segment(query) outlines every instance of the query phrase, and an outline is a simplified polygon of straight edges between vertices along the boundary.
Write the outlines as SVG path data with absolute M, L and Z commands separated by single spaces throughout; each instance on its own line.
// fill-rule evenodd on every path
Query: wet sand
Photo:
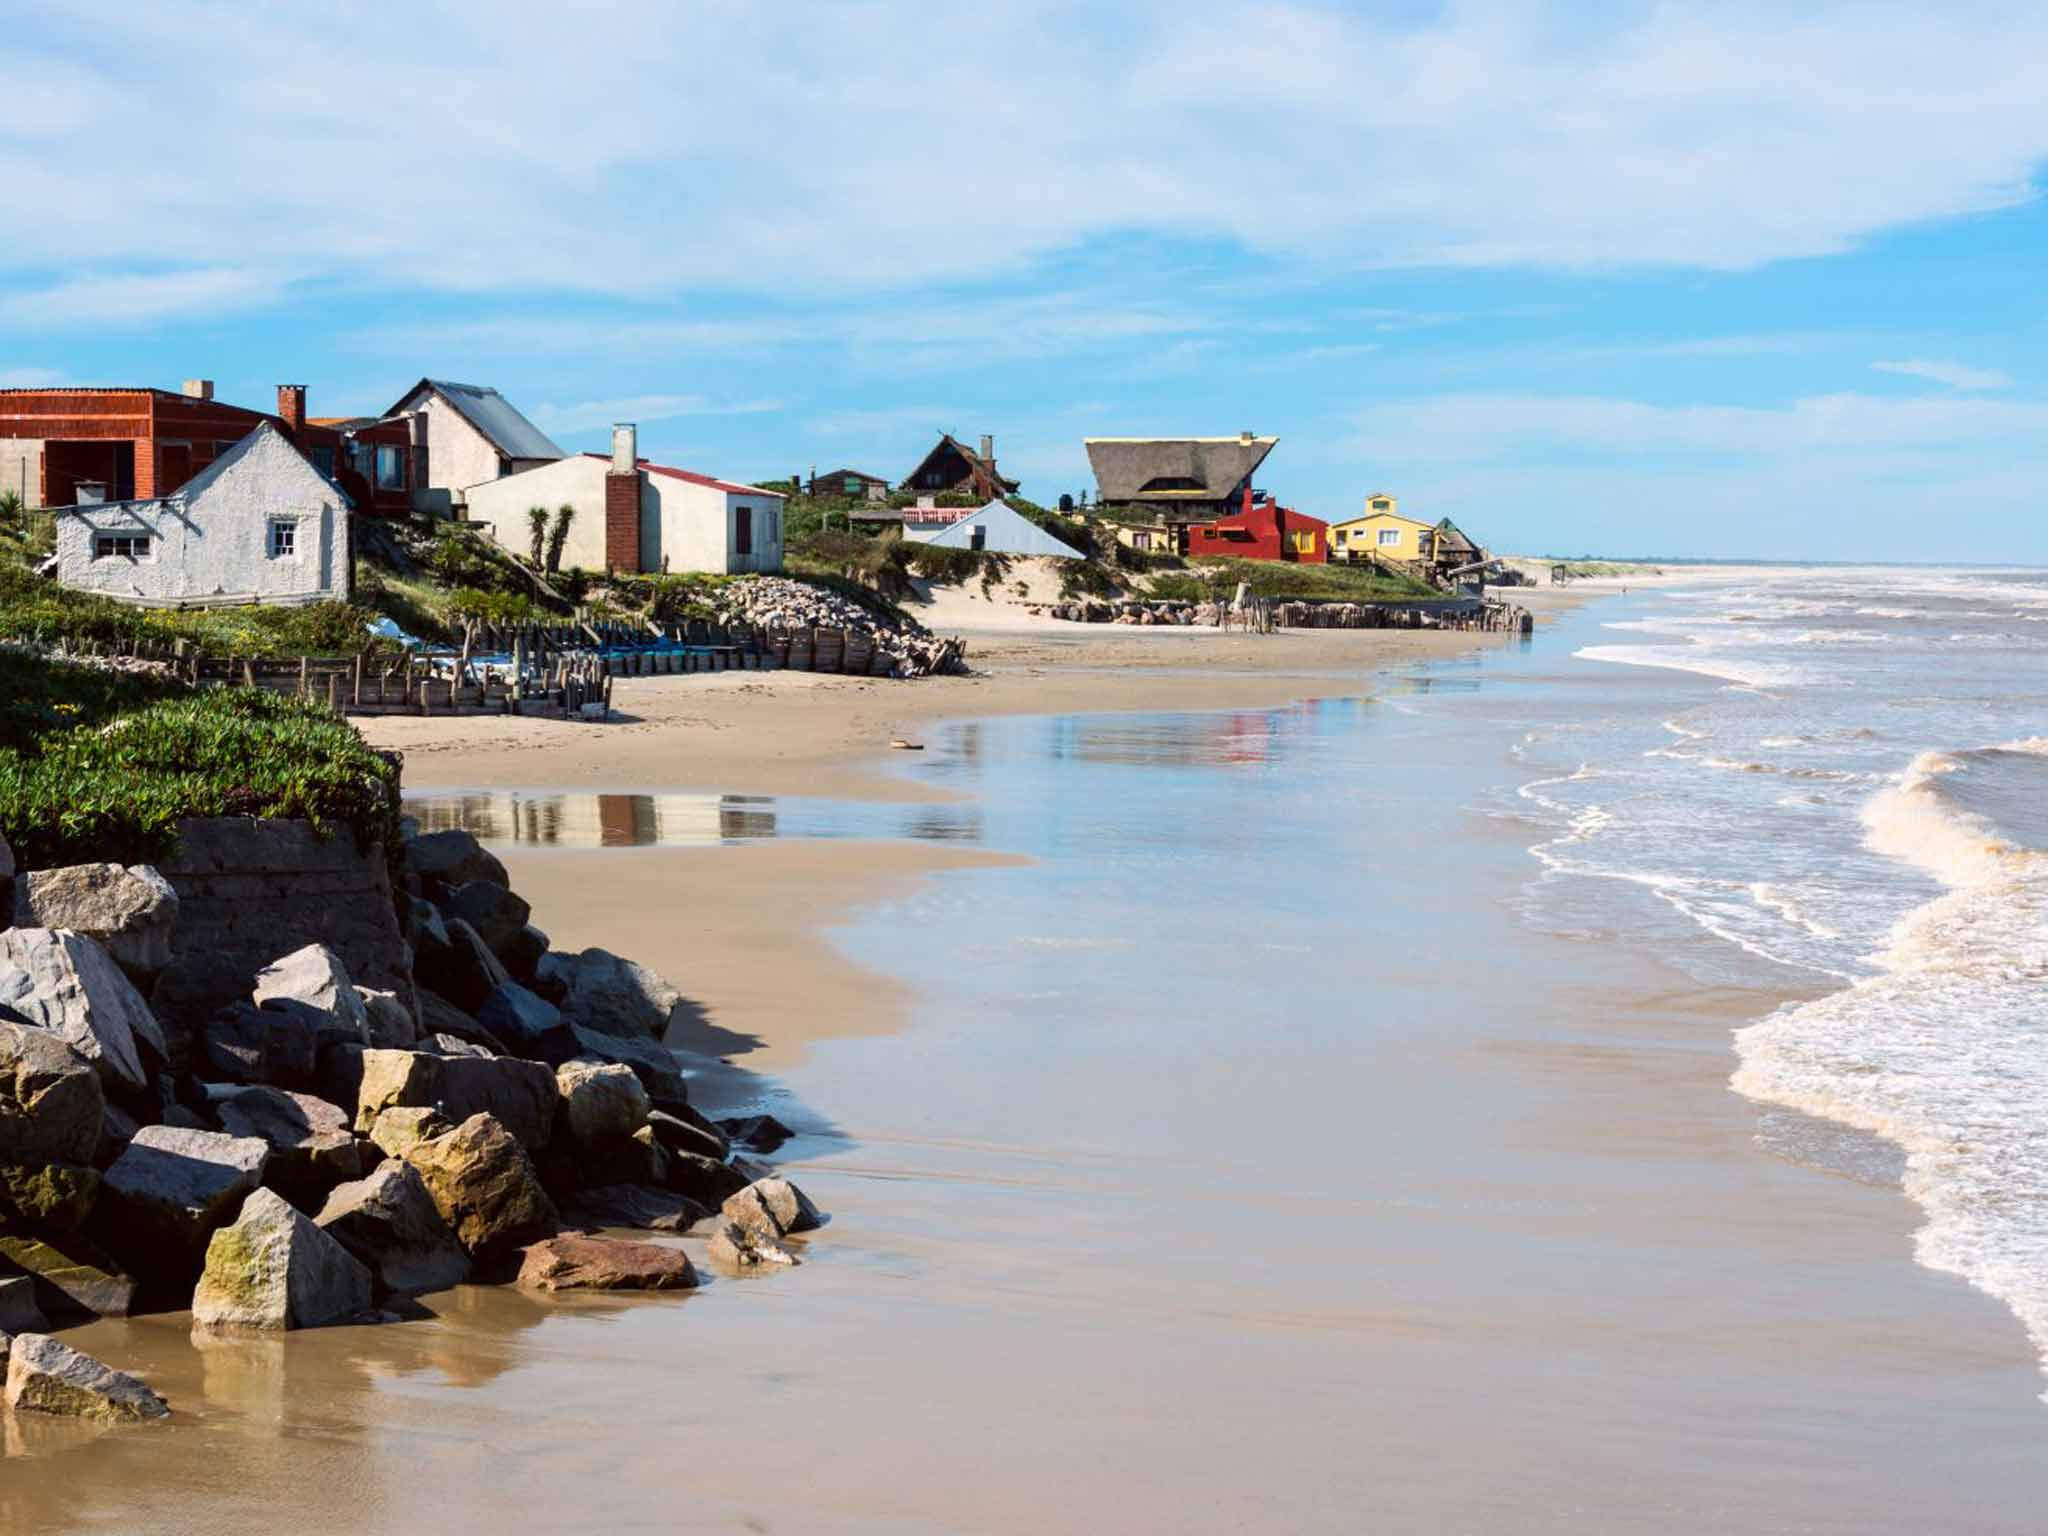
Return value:
M 179 1317 L 92 1324 L 75 1341 L 151 1378 L 178 1409 L 171 1425 L 114 1434 L 17 1426 L 0 1467 L 0 1530 L 248 1533 L 415 1530 L 1714 1532 L 2032 1532 L 2048 1492 L 2039 1376 L 2017 1324 L 1993 1302 L 1908 1260 L 1912 1209 L 1898 1193 L 1763 1155 L 1753 1108 L 1728 1091 L 1729 1033 L 1794 988 L 1704 990 L 1613 931 L 1566 937 L 1523 924 L 1505 899 L 1531 872 L 1515 828 L 1464 811 L 1471 786 L 1501 771 L 1483 737 L 1416 736 L 1383 748 L 1406 773 L 1355 900 L 1374 941 L 1351 990 L 1183 996 L 1181 926 L 1146 915 L 1110 966 L 963 928 L 1009 924 L 1030 941 L 1076 909 L 1099 931 L 1117 894 L 1061 884 L 1059 859 L 1012 867 L 942 846 L 842 842 L 509 853 L 516 879 L 557 942 L 600 941 L 667 969 L 703 1008 L 702 1030 L 820 1131 L 791 1146 L 798 1175 L 833 1216 L 801 1270 L 764 1281 L 719 1280 L 692 1298 L 559 1303 L 470 1288 L 427 1300 L 431 1320 L 194 1348 Z M 906 793 L 859 757 L 860 731 L 958 710 L 841 699 L 824 745 L 766 759 L 758 776 L 650 744 L 621 788 L 697 783 L 734 791 Z M 549 753 L 504 760 L 495 744 L 408 758 L 410 782 L 568 784 Z M 1251 679 L 1243 702 L 1301 696 L 1301 679 Z M 1229 897 L 1203 866 L 1188 865 L 1192 887 Z M 1287 908 L 1277 939 L 1318 919 Z M 1247 977 L 1298 961 L 1248 956 Z

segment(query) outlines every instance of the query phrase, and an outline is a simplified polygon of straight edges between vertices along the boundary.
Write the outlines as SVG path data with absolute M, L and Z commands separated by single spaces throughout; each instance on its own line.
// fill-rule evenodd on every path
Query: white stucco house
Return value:
M 530 548 L 529 509 L 541 506 L 552 519 L 564 505 L 574 509 L 560 562 L 562 567 L 596 571 L 749 573 L 780 571 L 783 557 L 783 494 L 637 458 L 637 430 L 628 423 L 614 428 L 614 455 L 584 453 L 467 489 L 466 520 L 487 527 L 500 546 L 523 556 Z
M 494 388 L 423 378 L 383 415 L 387 418 L 411 414 L 425 421 L 426 465 L 413 501 L 420 510 L 447 513 L 463 503 L 468 488 L 563 459 L 563 451 Z
M 172 495 L 155 499 L 81 504 L 56 510 L 55 577 L 66 586 L 146 607 L 252 601 L 288 604 L 347 598 L 350 584 L 350 509 L 341 489 L 319 473 L 281 430 L 266 422 L 226 450 Z

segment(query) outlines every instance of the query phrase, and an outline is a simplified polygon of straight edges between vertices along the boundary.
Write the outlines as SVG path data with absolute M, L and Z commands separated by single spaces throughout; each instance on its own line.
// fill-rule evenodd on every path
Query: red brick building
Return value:
M 282 429 L 318 470 L 339 484 L 360 512 L 386 514 L 405 511 L 424 476 L 424 446 L 417 425 L 407 418 L 310 420 L 305 416 L 306 388 L 301 385 L 279 386 L 276 415 L 214 400 L 211 381 L 192 380 L 180 394 L 147 387 L 0 389 L 0 492 L 14 491 L 30 506 L 66 507 L 78 503 L 80 486 L 95 486 L 105 500 L 146 499 L 170 494 L 267 420 Z
M 1189 557 L 1223 557 L 1325 565 L 1329 558 L 1329 523 L 1285 507 L 1248 487 L 1243 491 L 1243 506 L 1238 513 L 1207 523 L 1187 527 L 1185 553 Z

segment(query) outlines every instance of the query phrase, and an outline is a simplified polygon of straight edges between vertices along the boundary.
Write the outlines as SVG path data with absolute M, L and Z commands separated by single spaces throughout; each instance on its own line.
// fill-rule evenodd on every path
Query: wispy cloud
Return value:
M 22 367 L 0 371 L 0 388 L 44 388 L 61 382 L 63 376 L 59 371 L 45 368 Z
M 689 416 L 725 416 L 760 414 L 783 410 L 783 401 L 761 400 L 733 403 L 715 402 L 696 394 L 650 394 L 617 399 L 588 401 L 570 405 L 542 404 L 534 409 L 533 420 L 549 431 L 571 432 L 623 422 L 647 423 Z
M 106 325 L 145 325 L 168 319 L 181 320 L 272 303 L 282 287 L 276 276 L 243 268 L 225 267 L 155 273 L 81 276 L 53 286 L 0 295 L 0 323 L 24 330 L 47 330 Z
M 1971 392 L 2004 389 L 2012 384 L 2011 376 L 2000 370 L 1974 367 L 1954 361 L 1918 359 L 1873 362 L 1870 366 L 1877 371 L 1919 378 L 1942 384 L 1959 391 Z
M 882 409 L 859 409 L 834 412 L 808 423 L 809 430 L 824 435 L 855 435 L 884 436 L 929 428 L 934 437 L 941 431 L 962 432 L 963 411 L 953 406 L 912 405 Z

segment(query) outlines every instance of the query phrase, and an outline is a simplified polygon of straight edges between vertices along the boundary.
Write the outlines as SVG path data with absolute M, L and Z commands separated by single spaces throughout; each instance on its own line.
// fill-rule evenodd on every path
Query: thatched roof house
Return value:
M 1278 438 L 1247 433 L 1229 437 L 1154 438 L 1088 438 L 1083 441 L 1097 481 L 1099 503 L 1106 507 L 1138 507 L 1161 511 L 1170 518 L 1205 521 L 1238 510 L 1245 489 Z

